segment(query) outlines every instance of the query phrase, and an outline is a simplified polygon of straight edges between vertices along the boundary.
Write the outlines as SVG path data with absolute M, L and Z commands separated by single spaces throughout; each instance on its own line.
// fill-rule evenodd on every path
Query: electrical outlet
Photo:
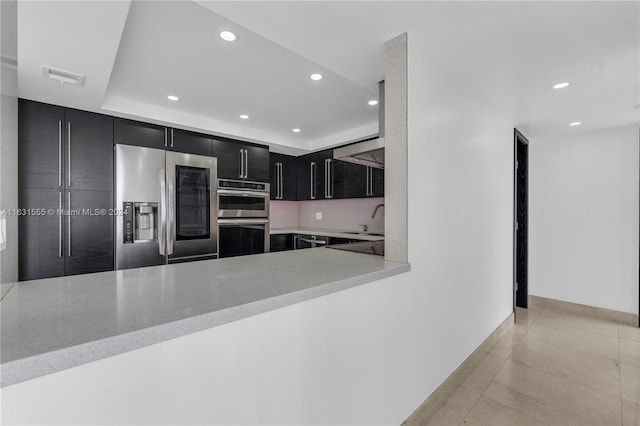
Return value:
M 322 212 L 316 212 L 316 220 L 322 220 Z

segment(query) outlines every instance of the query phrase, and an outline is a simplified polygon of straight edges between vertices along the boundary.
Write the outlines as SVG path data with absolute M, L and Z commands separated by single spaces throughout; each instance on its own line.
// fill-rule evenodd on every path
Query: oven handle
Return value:
M 218 224 L 221 225 L 241 225 L 262 224 L 267 224 L 271 221 L 268 219 L 218 219 Z
M 238 190 L 218 189 L 217 193 L 220 194 L 226 195 L 245 196 L 252 196 L 268 198 L 270 193 L 266 192 L 260 192 L 250 191 Z

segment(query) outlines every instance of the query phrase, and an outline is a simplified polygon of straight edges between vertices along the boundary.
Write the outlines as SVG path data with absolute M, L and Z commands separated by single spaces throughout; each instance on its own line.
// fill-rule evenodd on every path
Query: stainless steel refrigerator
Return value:
M 218 253 L 217 222 L 217 159 L 212 157 L 174 152 L 157 149 L 117 144 L 115 148 L 116 188 L 115 194 L 116 218 L 116 248 L 115 269 L 122 269 L 194 260 L 216 258 Z

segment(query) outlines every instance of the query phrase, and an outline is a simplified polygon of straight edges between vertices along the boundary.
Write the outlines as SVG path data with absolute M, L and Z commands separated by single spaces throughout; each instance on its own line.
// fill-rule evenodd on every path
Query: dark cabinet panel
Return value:
M 270 153 L 270 176 L 271 200 L 286 200 L 293 201 L 297 200 L 297 190 L 298 158 L 286 155 Z
M 315 248 L 320 247 L 324 247 L 328 245 L 329 237 L 325 236 L 307 235 L 303 234 L 299 234 L 296 239 L 296 249 Z
M 229 179 L 245 179 L 265 182 L 269 182 L 269 153 L 268 148 L 262 147 L 231 141 L 219 139 L 213 139 L 213 156 L 218 158 L 218 177 Z
M 245 145 L 244 148 L 246 151 L 246 166 L 247 170 L 246 175 L 246 179 L 264 182 L 269 182 L 269 149 L 266 147 L 262 147 L 251 145 Z
M 20 216 L 18 220 L 19 228 L 19 280 L 28 280 L 46 278 L 64 275 L 64 218 L 59 211 L 64 205 L 63 190 L 33 189 L 22 189 L 19 194 L 19 207 L 25 209 L 45 209 L 45 214 L 41 215 Z M 54 213 L 50 214 L 52 208 Z
M 152 124 L 118 118 L 114 118 L 114 131 L 113 140 L 114 144 L 122 144 L 161 149 L 164 149 L 168 142 L 168 136 L 166 127 Z
M 213 141 L 212 137 L 178 129 L 170 129 L 170 142 L 167 149 L 179 152 L 199 155 L 212 156 L 213 152 Z
M 63 108 L 46 104 L 20 99 L 18 114 L 18 169 L 19 176 L 18 184 L 20 188 L 58 189 L 62 188 L 65 171 L 65 165 L 63 149 L 63 136 L 65 121 Z
M 76 110 L 67 109 L 65 113 L 66 125 L 66 155 L 68 175 L 65 184 L 70 189 L 109 191 L 113 189 L 113 118 L 108 116 Z
M 295 249 L 295 243 L 297 238 L 297 234 L 275 234 L 270 236 L 270 252 L 286 251 Z
M 242 179 L 241 170 L 242 152 L 243 146 L 226 140 L 213 139 L 213 156 L 218 158 L 218 178 L 233 179 Z
M 373 175 L 372 190 L 372 195 L 375 197 L 384 197 L 384 169 L 372 168 Z
M 69 275 L 113 270 L 114 264 L 114 251 L 113 230 L 114 216 L 108 214 L 113 203 L 111 191 L 90 191 L 74 190 L 67 193 L 67 204 L 73 213 L 65 218 L 67 227 L 65 237 L 66 247 L 65 251 L 66 259 L 65 274 Z

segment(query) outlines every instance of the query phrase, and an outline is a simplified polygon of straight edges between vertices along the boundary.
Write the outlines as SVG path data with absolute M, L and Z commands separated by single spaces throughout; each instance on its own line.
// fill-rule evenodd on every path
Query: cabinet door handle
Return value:
M 244 176 L 244 158 L 243 149 L 241 149 L 239 150 L 240 156 L 240 169 L 239 178 L 243 178 Z
M 245 157 L 244 172 L 244 178 L 248 178 L 248 150 L 245 149 L 244 152 Z
M 164 146 L 167 147 L 168 145 L 168 130 L 165 126 L 164 133 Z
M 310 181 L 311 181 L 310 193 L 310 197 L 311 199 L 315 199 L 316 198 L 315 187 L 315 175 L 316 163 L 311 161 L 310 166 L 310 171 L 311 177 Z
M 170 145 L 173 149 L 174 145 L 174 130 L 175 129 L 171 128 L 171 140 Z
M 280 199 L 283 199 L 283 189 L 284 185 L 283 172 L 283 163 L 280 163 Z
M 59 194 L 59 207 L 58 211 L 59 221 L 58 225 L 59 225 L 59 255 L 60 259 L 63 255 L 62 242 L 62 230 L 63 222 L 62 224 L 63 218 L 62 195 L 62 191 L 60 191 Z
M 369 186 L 370 184 L 370 169 L 368 165 L 366 168 L 366 196 L 369 196 L 370 194 Z
M 71 192 L 67 192 L 68 198 L 68 202 L 67 223 L 67 244 L 68 242 L 67 253 L 68 257 L 72 257 L 71 236 L 71 214 L 72 216 L 71 207 Z
M 59 150 L 58 155 L 59 177 L 58 184 L 60 188 L 62 185 L 62 122 L 60 119 L 58 122 L 58 146 Z
M 68 185 L 70 188 L 71 184 L 71 122 L 68 122 L 68 130 L 67 138 L 68 146 L 68 152 L 67 150 L 68 158 Z
M 332 159 L 325 159 L 325 198 L 333 198 L 332 177 L 332 168 L 331 170 L 332 163 Z

